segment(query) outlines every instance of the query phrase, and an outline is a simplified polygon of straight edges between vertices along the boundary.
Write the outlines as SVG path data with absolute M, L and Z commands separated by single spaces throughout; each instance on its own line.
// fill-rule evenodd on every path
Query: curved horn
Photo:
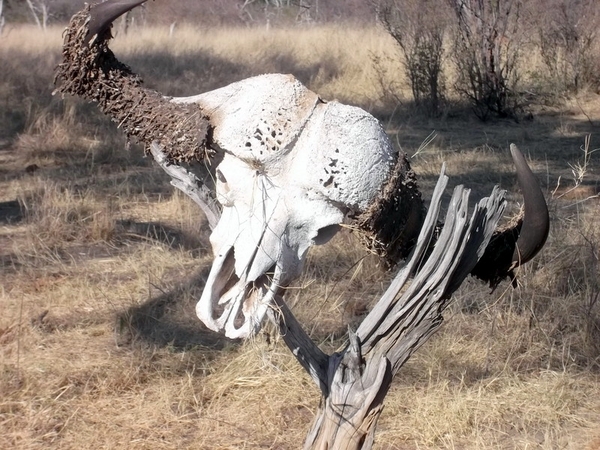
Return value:
M 489 283 L 494 289 L 504 278 L 509 277 L 515 282 L 514 269 L 532 259 L 545 244 L 549 231 L 549 216 L 547 206 L 543 194 L 535 177 L 522 154 L 515 145 L 511 144 L 510 148 L 517 174 L 517 180 L 522 192 L 524 200 L 524 214 L 513 227 L 497 230 L 487 246 L 483 255 L 471 272 L 471 274 Z
M 90 9 L 90 19 L 88 27 L 88 33 L 86 37 L 86 43 L 95 35 L 99 34 L 109 28 L 113 21 L 123 14 L 148 0 L 108 0 L 107 2 L 92 5 Z
M 127 135 L 148 147 L 154 142 L 163 148 L 168 162 L 180 162 L 203 161 L 215 154 L 210 145 L 211 122 L 197 105 L 177 104 L 158 92 L 144 87 L 141 78 L 126 65 L 118 60 L 108 46 L 111 22 L 123 14 L 147 0 L 110 0 L 84 9 L 72 17 L 64 35 L 62 62 L 58 65 L 55 76 L 56 92 L 76 95 L 97 103 L 100 110 L 112 118 Z M 96 35 L 92 46 L 89 41 Z
M 549 233 L 549 215 L 547 205 L 537 179 L 532 172 L 518 148 L 514 144 L 510 144 L 510 150 L 516 169 L 518 183 L 521 189 L 524 200 L 524 213 L 523 222 L 512 258 L 513 267 L 526 263 L 534 257 L 544 245 Z

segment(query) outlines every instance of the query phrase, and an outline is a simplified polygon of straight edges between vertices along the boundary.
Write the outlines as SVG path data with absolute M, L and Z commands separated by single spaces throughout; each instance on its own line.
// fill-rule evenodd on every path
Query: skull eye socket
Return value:
M 337 224 L 332 224 L 334 225 L 329 225 L 319 229 L 316 236 L 312 241 L 317 245 L 321 245 L 326 243 L 330 241 L 339 230 L 340 226 Z
M 216 169 L 216 175 L 218 183 L 217 183 L 224 193 L 228 193 L 230 191 L 229 186 L 228 186 L 226 177 L 225 177 L 220 169 Z

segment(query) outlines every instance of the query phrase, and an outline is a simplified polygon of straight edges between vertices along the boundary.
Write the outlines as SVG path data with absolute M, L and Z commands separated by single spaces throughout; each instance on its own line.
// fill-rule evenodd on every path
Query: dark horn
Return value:
M 471 272 L 471 274 L 489 283 L 493 290 L 504 279 L 509 276 L 515 285 L 514 269 L 532 259 L 544 245 L 549 232 L 549 215 L 545 200 L 537 180 L 531 171 L 522 154 L 515 145 L 511 144 L 510 148 L 517 174 L 517 180 L 522 192 L 524 200 L 524 213 L 514 226 L 496 230 L 483 255 Z
M 519 149 L 514 144 L 510 144 L 510 150 L 516 169 L 518 183 L 521 189 L 524 200 L 524 213 L 523 222 L 512 258 L 513 267 L 523 264 L 530 260 L 538 253 L 545 243 L 549 233 L 549 215 L 547 205 L 537 179 L 532 172 Z
M 120 62 L 108 46 L 111 22 L 124 13 L 141 4 L 147 0 L 111 0 L 92 6 L 87 6 L 72 17 L 64 34 L 62 61 L 57 67 L 55 77 L 56 93 L 76 95 L 97 103 L 100 110 L 112 118 L 127 135 L 148 147 L 155 142 L 165 150 L 168 163 L 202 161 L 213 157 L 215 153 L 211 146 L 212 127 L 209 119 L 196 104 L 176 104 L 158 92 L 144 87 L 141 78 L 126 65 Z M 95 37 L 94 46 L 88 44 Z
M 86 37 L 86 43 L 95 35 L 97 35 L 105 31 L 118 17 L 139 5 L 147 1 L 148 0 L 109 0 L 103 3 L 92 5 L 90 9 L 90 19 L 88 27 L 88 33 Z

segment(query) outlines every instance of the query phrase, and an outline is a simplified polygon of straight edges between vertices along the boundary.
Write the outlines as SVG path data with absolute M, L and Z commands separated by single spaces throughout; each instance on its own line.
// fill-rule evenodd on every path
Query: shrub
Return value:
M 544 5 L 545 14 L 538 16 L 538 30 L 540 51 L 543 63 L 547 70 L 548 78 L 553 89 L 563 93 L 576 93 L 585 87 L 596 86 L 600 84 L 599 66 L 597 62 L 598 54 L 598 28 L 600 20 L 600 4 L 595 0 L 553 0 Z
M 456 87 L 459 92 L 470 100 L 474 112 L 480 119 L 485 120 L 492 114 L 501 117 L 515 117 L 518 105 L 515 87 L 518 82 L 517 64 L 520 56 L 517 35 L 521 4 L 521 0 L 449 0 L 454 11 L 456 19 L 454 46 L 452 55 L 457 69 L 457 80 Z
M 444 36 L 446 28 L 445 19 L 446 15 L 437 11 L 439 5 L 432 1 L 398 0 L 388 0 L 379 5 L 378 17 L 385 29 L 398 45 L 403 55 L 405 72 L 410 83 L 413 98 L 416 106 L 431 116 L 439 115 L 445 96 L 445 86 L 443 70 L 444 54 Z

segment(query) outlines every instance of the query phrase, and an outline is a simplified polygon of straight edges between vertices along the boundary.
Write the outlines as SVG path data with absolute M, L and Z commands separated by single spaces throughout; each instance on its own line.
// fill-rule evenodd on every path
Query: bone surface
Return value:
M 225 154 L 216 169 L 216 197 L 223 208 L 222 216 L 210 237 L 215 259 L 206 287 L 197 306 L 197 314 L 208 327 L 233 338 L 246 337 L 256 332 L 275 294 L 279 294 L 301 271 L 309 246 L 327 242 L 350 213 L 362 213 L 378 194 L 391 172 L 396 159 L 393 148 L 379 122 L 363 110 L 335 102 L 325 102 L 290 75 L 271 74 L 248 79 L 199 96 L 172 99 L 174 103 L 197 104 L 214 127 L 213 143 Z
M 366 247 L 380 255 L 391 265 L 406 257 L 414 247 L 425 216 L 416 178 L 405 155 L 398 155 L 378 121 L 364 110 L 334 102 L 325 102 L 290 75 L 271 74 L 250 78 L 210 92 L 187 98 L 171 98 L 142 86 L 142 79 L 117 59 L 108 47 L 111 21 L 145 0 L 109 0 L 100 5 L 87 6 L 73 17 L 65 33 L 62 61 L 56 71 L 57 92 L 78 95 L 96 102 L 129 136 L 142 142 L 173 180 L 172 184 L 201 206 L 209 219 L 214 262 L 196 310 L 200 319 L 211 329 L 236 339 L 254 335 L 274 301 L 299 274 L 309 247 L 327 242 L 346 220 L 366 237 Z M 524 193 L 525 213 L 517 225 L 496 233 L 472 273 L 494 285 L 506 277 L 514 277 L 513 269 L 535 255 L 545 242 L 549 224 L 547 207 L 537 181 L 516 148 L 514 154 L 518 179 Z

